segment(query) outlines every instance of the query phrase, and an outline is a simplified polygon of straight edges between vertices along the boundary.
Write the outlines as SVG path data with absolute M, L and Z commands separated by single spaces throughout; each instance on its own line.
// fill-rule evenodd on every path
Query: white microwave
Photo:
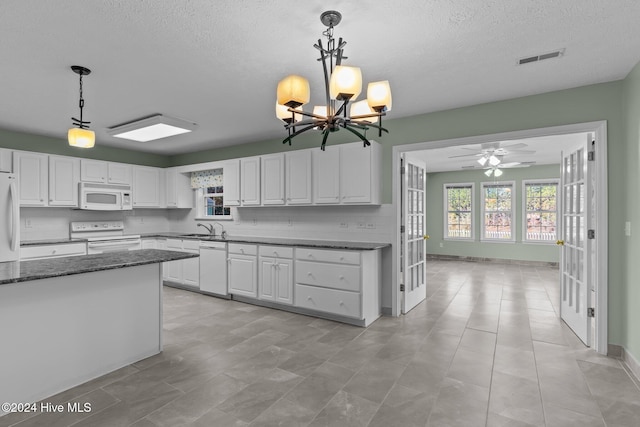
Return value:
M 79 208 L 85 210 L 117 211 L 122 210 L 132 210 L 132 193 L 130 185 L 111 184 L 107 184 L 84 182 L 79 183 Z

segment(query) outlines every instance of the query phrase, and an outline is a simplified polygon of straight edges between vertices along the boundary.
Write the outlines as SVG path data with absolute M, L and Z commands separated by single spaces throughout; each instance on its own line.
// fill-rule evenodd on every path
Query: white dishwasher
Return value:
M 200 291 L 207 294 L 229 298 L 227 283 L 227 242 L 200 241 Z

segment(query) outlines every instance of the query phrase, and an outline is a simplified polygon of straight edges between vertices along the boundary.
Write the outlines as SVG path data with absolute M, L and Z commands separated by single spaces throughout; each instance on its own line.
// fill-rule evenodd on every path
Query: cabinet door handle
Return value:
M 340 301 L 339 304 L 340 306 L 344 306 L 344 302 L 342 301 Z
M 344 280 L 344 276 L 340 275 L 342 276 L 339 276 L 339 280 Z
M 309 258 L 312 258 L 313 256 L 310 252 L 308 255 Z
M 310 295 L 309 297 L 308 295 L 307 300 L 311 301 L 312 299 Z
M 309 272 L 306 274 L 310 277 L 313 275 L 311 274 L 313 273 Z

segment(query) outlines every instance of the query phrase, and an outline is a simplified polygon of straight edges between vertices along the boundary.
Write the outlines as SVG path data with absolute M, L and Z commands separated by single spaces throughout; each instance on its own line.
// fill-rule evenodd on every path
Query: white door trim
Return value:
M 555 135 L 586 132 L 595 132 L 596 146 L 595 168 L 597 176 L 596 191 L 598 198 L 595 227 L 596 231 L 596 255 L 597 259 L 596 272 L 596 334 L 594 348 L 598 353 L 607 354 L 608 346 L 607 332 L 608 324 L 608 301 L 607 297 L 608 287 L 608 225 L 607 124 L 606 120 L 574 124 L 482 135 L 392 146 L 392 204 L 396 213 L 394 217 L 395 235 L 395 243 L 392 248 L 392 285 L 394 290 L 392 294 L 392 316 L 398 316 L 401 312 L 401 296 L 399 287 L 400 239 L 400 172 L 399 167 L 401 153 L 460 145 L 479 144 L 501 140 L 510 140 Z

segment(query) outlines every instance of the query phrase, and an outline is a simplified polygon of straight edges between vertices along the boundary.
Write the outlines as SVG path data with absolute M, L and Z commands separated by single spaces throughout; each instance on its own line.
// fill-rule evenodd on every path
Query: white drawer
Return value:
M 360 292 L 360 267 L 355 265 L 349 265 L 333 264 L 303 261 L 296 261 L 296 283 L 327 287 L 332 288 Z
M 20 248 L 20 259 L 23 260 L 60 257 L 82 255 L 86 254 L 86 243 L 71 243 L 69 244 L 60 244 L 36 246 L 26 246 Z
M 170 239 L 170 238 L 166 240 L 166 248 L 172 250 L 178 250 L 178 251 L 182 249 L 182 240 L 178 239 Z
M 257 255 L 257 245 L 253 244 L 246 244 L 232 243 L 228 243 L 228 252 L 231 253 L 246 255 Z
M 194 252 L 195 252 L 199 251 L 200 243 L 200 241 L 194 240 L 182 240 L 183 249 L 187 251 Z
M 349 317 L 361 318 L 360 298 L 360 294 L 352 292 L 295 284 L 295 306 L 336 314 Z
M 259 251 L 260 256 L 269 257 L 280 258 L 293 259 L 293 248 L 289 247 L 279 246 L 260 246 Z
M 360 253 L 353 251 L 340 251 L 316 249 L 300 248 L 296 248 L 296 259 L 299 260 L 315 261 L 336 263 L 345 264 L 360 264 Z

